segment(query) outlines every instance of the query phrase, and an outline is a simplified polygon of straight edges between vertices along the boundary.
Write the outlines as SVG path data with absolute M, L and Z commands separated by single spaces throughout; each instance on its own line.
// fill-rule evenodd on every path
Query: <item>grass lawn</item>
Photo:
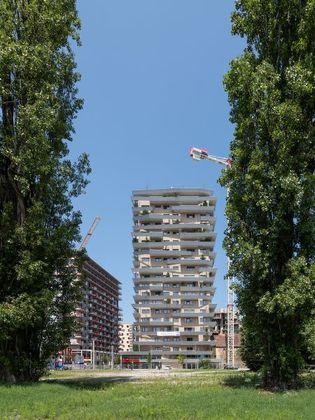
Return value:
M 118 372 L 113 373 L 71 372 L 56 372 L 48 379 L 32 385 L 18 385 L 10 386 L 0 385 L 0 419 L 7 419 L 171 419 L 268 419 L 315 419 L 315 389 L 309 389 L 280 393 L 270 393 L 255 388 L 255 379 L 249 374 L 238 374 L 227 372 L 204 372 L 192 376 L 188 375 L 173 374 L 162 378 L 139 378 L 133 379 Z M 239 383 L 237 387 L 228 385 L 227 382 L 233 383 L 236 377 Z

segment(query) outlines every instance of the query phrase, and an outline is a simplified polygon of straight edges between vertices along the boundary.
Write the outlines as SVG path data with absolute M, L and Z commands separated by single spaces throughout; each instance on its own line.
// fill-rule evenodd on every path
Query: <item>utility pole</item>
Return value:
M 112 343 L 111 348 L 111 368 L 114 369 L 114 347 Z
M 228 275 L 227 282 L 227 334 L 227 368 L 234 368 L 234 293 L 232 287 L 232 283 L 233 279 Z M 195 160 L 207 160 L 226 167 L 230 168 L 232 164 L 232 160 L 228 158 L 224 158 L 211 155 L 209 155 L 207 149 L 200 149 L 193 146 L 190 150 L 190 156 Z M 230 260 L 228 257 L 228 271 L 230 268 Z M 227 188 L 227 199 L 228 197 L 229 191 Z

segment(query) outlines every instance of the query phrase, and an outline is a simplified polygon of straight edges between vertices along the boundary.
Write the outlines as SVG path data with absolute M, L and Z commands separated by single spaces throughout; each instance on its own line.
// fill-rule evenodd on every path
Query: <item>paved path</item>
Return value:
M 77 370 L 69 371 L 69 375 L 60 377 L 56 376 L 52 378 L 42 378 L 43 381 L 83 380 L 94 379 L 100 379 L 102 378 L 107 379 L 110 381 L 127 381 L 138 380 L 142 378 L 149 379 L 159 378 L 182 377 L 188 377 L 201 375 L 203 372 L 193 370 L 188 372 L 187 370 L 182 372 L 178 370 L 159 370 L 139 369 L 129 370 L 125 369 L 121 370 L 117 369 L 117 371 L 109 371 Z

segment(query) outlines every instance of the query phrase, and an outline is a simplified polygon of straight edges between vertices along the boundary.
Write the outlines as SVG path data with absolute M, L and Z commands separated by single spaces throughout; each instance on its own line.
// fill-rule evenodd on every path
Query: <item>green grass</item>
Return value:
M 227 372 L 203 372 L 194 376 L 171 375 L 164 379 L 152 378 L 132 381 L 127 377 L 120 376 L 118 371 L 115 377 L 97 377 L 86 379 L 81 375 L 94 376 L 94 372 L 59 372 L 53 374 L 53 379 L 45 380 L 37 384 L 8 386 L 0 385 L 0 419 L 160 419 L 276 419 L 314 419 L 315 407 L 315 389 L 309 389 L 279 393 L 270 393 L 255 388 L 256 379 L 252 375 L 234 374 Z M 230 386 L 225 383 L 237 383 L 238 386 Z M 66 374 L 73 379 L 65 379 Z

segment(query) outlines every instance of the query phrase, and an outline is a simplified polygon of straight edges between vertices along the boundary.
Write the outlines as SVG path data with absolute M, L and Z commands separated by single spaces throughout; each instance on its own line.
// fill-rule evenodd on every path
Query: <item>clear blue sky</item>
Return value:
M 82 234 L 84 236 L 96 215 L 100 215 L 102 219 L 87 247 L 89 255 L 122 283 L 122 307 L 124 322 L 132 322 L 133 285 L 132 280 L 132 233 L 131 192 L 136 189 L 178 187 L 205 187 L 213 190 L 218 200 L 216 212 L 217 256 L 215 263 L 217 269 L 215 303 L 220 307 L 226 306 L 226 283 L 223 279 L 226 269 L 226 257 L 222 248 L 223 233 L 226 224 L 224 215 L 225 191 L 216 183 L 221 169 L 211 163 L 192 161 L 188 155 L 189 146 L 206 147 L 213 155 L 228 156 L 233 127 L 229 121 L 229 107 L 222 83 L 223 75 L 228 69 L 230 60 L 241 53 L 243 46 L 242 40 L 230 34 L 230 15 L 234 5 L 233 0 L 78 0 L 78 8 L 82 23 L 82 47 L 74 49 L 82 80 L 79 85 L 80 95 L 85 101 L 85 107 L 79 114 L 75 123 L 76 131 L 71 149 L 73 157 L 85 150 L 90 156 L 92 172 L 86 194 L 74 202 L 83 215 Z

